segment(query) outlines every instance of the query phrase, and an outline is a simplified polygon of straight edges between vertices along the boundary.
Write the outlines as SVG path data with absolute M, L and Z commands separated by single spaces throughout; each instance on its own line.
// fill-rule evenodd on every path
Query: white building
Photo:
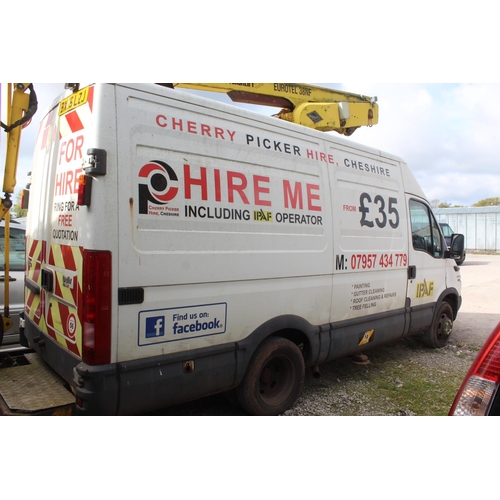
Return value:
M 445 222 L 449 224 L 455 233 L 460 233 L 465 235 L 466 250 L 471 251 L 477 251 L 500 252 L 500 206 L 490 206 L 492 207 L 456 208 L 435 208 L 433 211 L 437 218 L 438 222 Z

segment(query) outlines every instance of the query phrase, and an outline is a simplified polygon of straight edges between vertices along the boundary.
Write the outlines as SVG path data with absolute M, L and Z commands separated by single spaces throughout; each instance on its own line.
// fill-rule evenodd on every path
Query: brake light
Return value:
M 81 174 L 78 179 L 78 183 L 77 204 L 80 206 L 90 206 L 91 201 L 92 181 L 92 176 L 85 174 Z
M 106 364 L 111 363 L 111 313 L 112 309 L 111 298 L 111 253 L 107 251 L 99 251 L 83 250 L 82 311 L 82 360 L 89 365 Z
M 476 357 L 467 374 L 459 390 L 448 415 L 471 416 L 481 416 L 486 414 L 500 383 L 500 322 L 490 335 L 483 347 Z

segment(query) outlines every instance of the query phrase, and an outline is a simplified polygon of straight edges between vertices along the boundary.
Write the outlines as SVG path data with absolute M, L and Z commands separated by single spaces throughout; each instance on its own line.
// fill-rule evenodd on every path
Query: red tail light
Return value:
M 82 325 L 82 360 L 86 363 L 92 365 L 111 363 L 111 313 L 112 309 L 111 298 L 111 253 L 106 251 L 96 251 L 84 250 L 83 254 Z
M 80 206 L 90 206 L 91 201 L 92 183 L 92 178 L 90 175 L 82 174 L 78 179 L 78 183 L 77 204 Z
M 500 381 L 500 322 L 490 335 L 483 347 L 476 357 L 467 374 L 459 390 L 448 415 L 466 415 L 470 416 L 474 415 L 478 416 L 486 414 L 496 394 Z

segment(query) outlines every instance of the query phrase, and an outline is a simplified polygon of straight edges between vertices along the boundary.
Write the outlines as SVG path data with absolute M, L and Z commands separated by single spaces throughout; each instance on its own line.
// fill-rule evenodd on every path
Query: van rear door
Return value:
M 82 328 L 79 312 L 82 296 L 82 223 L 77 202 L 78 179 L 82 172 L 82 164 L 86 155 L 86 136 L 91 124 L 94 87 L 89 86 L 75 93 L 69 92 L 49 112 L 41 122 L 35 150 L 29 208 L 26 255 L 27 266 L 25 295 L 26 299 L 25 311 L 28 317 L 40 330 L 76 356 L 81 357 L 82 347 Z

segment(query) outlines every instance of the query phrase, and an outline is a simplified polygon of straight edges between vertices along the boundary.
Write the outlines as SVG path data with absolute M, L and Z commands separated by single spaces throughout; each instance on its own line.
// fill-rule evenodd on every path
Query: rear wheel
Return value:
M 286 339 L 277 337 L 270 337 L 259 346 L 253 356 L 241 384 L 236 390 L 238 400 L 243 409 L 251 414 L 268 416 L 281 414 L 292 406 L 300 395 L 303 389 L 305 374 L 305 365 L 301 351 L 294 343 Z
M 432 326 L 425 334 L 423 340 L 426 345 L 433 348 L 443 348 L 447 343 L 453 327 L 453 310 L 448 302 L 443 302 L 440 306 Z

